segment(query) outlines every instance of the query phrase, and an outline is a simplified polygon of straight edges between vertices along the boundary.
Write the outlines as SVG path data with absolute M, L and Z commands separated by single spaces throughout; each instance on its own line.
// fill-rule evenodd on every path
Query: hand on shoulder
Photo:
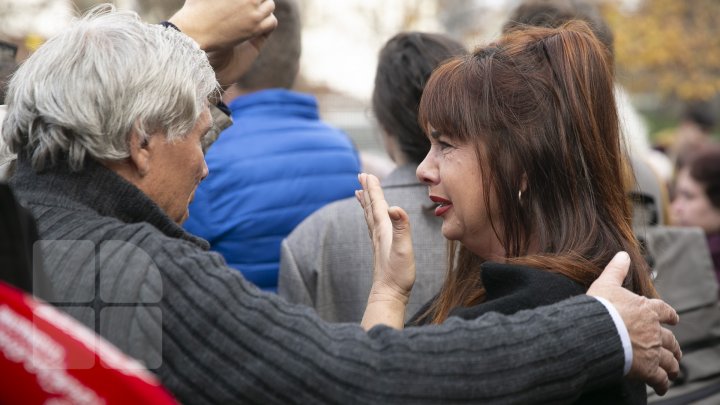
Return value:
M 603 298 L 611 303 L 619 313 L 628 331 L 632 345 L 633 356 L 631 368 L 628 377 L 643 381 L 654 388 L 658 394 L 663 395 L 669 388 L 670 380 L 677 377 L 679 370 L 679 361 L 682 355 L 679 345 L 672 333 L 661 324 L 675 325 L 680 320 L 675 310 L 662 300 L 652 299 L 637 295 L 621 286 L 629 269 L 630 259 L 626 252 L 619 252 L 606 267 L 602 274 L 591 286 L 586 294 Z

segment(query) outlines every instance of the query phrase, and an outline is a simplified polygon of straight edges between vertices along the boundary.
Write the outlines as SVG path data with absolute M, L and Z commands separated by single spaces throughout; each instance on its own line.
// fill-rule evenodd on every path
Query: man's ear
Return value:
M 149 173 L 151 166 L 151 161 L 152 153 L 148 138 L 144 137 L 134 128 L 131 132 L 129 141 L 130 151 L 129 159 L 131 163 L 140 177 L 144 177 Z

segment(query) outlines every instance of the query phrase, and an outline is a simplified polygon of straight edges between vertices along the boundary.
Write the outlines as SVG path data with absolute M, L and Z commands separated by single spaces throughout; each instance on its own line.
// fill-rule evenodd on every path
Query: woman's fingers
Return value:
M 366 185 L 365 188 L 367 197 L 366 201 L 369 201 L 370 207 L 372 214 L 374 224 L 379 224 L 385 222 L 388 218 L 388 208 L 387 203 L 384 198 L 384 194 L 379 181 L 374 175 L 365 174 L 365 181 Z
M 387 202 L 385 201 L 384 196 L 380 182 L 374 175 L 370 175 L 365 173 L 362 173 L 357 177 L 363 189 L 356 192 L 356 197 L 365 211 L 365 217 L 372 234 L 374 228 L 388 220 Z
M 356 196 L 362 207 L 364 211 L 364 215 L 371 234 L 372 235 L 373 220 L 372 219 L 371 210 L 370 212 L 371 206 L 368 195 L 367 186 L 366 176 L 363 172 L 358 175 L 358 180 L 360 183 L 362 189 L 356 191 Z

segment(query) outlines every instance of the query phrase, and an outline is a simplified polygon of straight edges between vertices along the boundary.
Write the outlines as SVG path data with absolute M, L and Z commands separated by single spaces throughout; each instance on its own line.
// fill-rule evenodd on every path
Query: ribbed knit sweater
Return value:
M 401 331 L 379 326 L 366 333 L 358 324 L 326 324 L 308 307 L 290 305 L 276 295 L 261 292 L 228 267 L 220 255 L 207 251 L 207 243 L 181 230 L 144 193 L 103 166 L 90 160 L 78 174 L 59 167 L 37 174 L 22 159 L 11 184 L 22 203 L 29 207 L 37 220 L 44 251 L 44 267 L 58 297 L 55 303 L 157 372 L 164 384 L 184 403 L 458 403 L 462 402 L 507 403 L 571 402 L 584 391 L 620 380 L 624 362 L 622 343 L 611 318 L 601 302 L 583 295 L 551 306 L 507 316 L 491 313 L 471 321 L 452 319 L 441 325 L 407 328 Z

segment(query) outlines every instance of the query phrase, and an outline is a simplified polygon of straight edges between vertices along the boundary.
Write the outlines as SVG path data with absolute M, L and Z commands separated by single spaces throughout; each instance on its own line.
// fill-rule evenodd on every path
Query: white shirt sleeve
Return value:
M 623 347 L 625 356 L 625 363 L 623 372 L 623 376 L 627 375 L 631 368 L 633 356 L 632 346 L 628 331 L 618 311 L 610 302 L 603 298 L 599 297 L 593 297 L 602 303 L 606 308 L 610 314 L 614 322 L 620 336 Z

